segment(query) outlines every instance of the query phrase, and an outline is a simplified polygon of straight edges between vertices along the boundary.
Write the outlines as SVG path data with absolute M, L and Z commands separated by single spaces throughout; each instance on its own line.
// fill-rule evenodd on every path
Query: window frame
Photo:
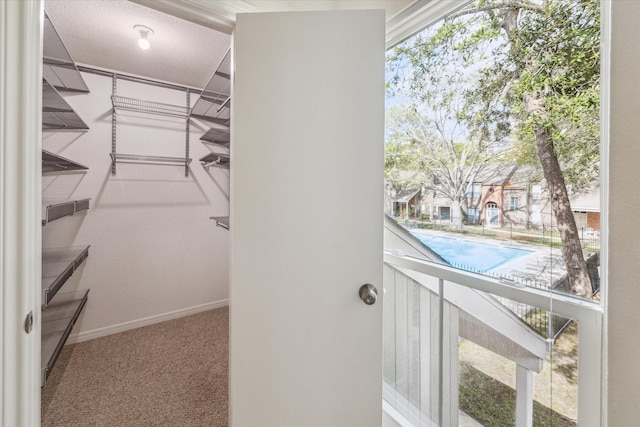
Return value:
M 607 327 L 609 223 L 608 219 L 609 179 L 610 113 L 611 19 L 611 2 L 600 0 L 601 20 L 600 140 L 600 160 L 601 266 L 601 297 L 598 303 L 559 293 L 546 293 L 543 297 L 535 289 L 519 288 L 491 279 L 467 278 L 476 275 L 459 270 L 444 268 L 441 280 L 454 280 L 458 277 L 464 278 L 465 286 L 503 296 L 532 305 L 545 304 L 556 313 L 576 319 L 580 322 L 578 370 L 578 415 L 581 425 L 606 426 L 608 413 L 607 378 L 608 355 L 605 344 L 608 338 Z M 407 19 L 404 25 L 396 24 L 393 16 L 388 22 L 387 50 L 472 2 L 468 1 L 453 5 L 446 0 L 436 0 L 422 6 L 419 18 Z M 395 254 L 385 253 L 385 262 L 425 272 L 440 268 L 434 265 L 423 265 L 422 261 L 411 258 L 404 258 Z M 406 9 L 420 9 L 417 2 Z M 544 190 L 541 185 L 539 195 L 540 199 Z M 394 25 L 403 30 L 395 30 Z M 487 205 L 480 211 L 486 211 Z
M 510 196 L 509 210 L 510 212 L 514 212 L 519 210 L 519 197 L 515 196 Z

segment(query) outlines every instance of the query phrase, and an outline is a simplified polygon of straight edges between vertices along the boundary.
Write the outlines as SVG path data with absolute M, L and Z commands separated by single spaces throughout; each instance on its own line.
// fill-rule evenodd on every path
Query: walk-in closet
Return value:
M 93 1 L 45 0 L 43 54 L 42 161 L 42 370 L 41 374 L 43 425 L 63 425 L 72 421 L 62 421 L 56 407 L 73 387 L 64 382 L 65 369 L 73 370 L 73 355 L 61 356 L 65 344 L 95 342 L 98 346 L 95 360 L 110 360 L 111 367 L 98 363 L 75 375 L 87 394 L 92 392 L 88 382 L 111 370 L 118 374 L 117 365 L 155 357 L 147 365 L 157 364 L 158 356 L 165 353 L 167 362 L 186 366 L 197 362 L 205 369 L 208 361 L 200 361 L 192 343 L 207 342 L 206 352 L 224 360 L 224 377 L 212 373 L 211 384 L 200 384 L 208 389 L 216 382 L 225 398 L 216 404 L 226 415 L 228 306 L 230 122 L 230 36 L 127 1 Z M 131 343 L 130 352 L 142 352 L 127 362 L 113 353 L 114 342 L 94 340 L 133 330 L 140 335 Z M 139 328 L 186 317 L 200 314 L 186 332 Z M 74 406 L 82 413 L 81 390 L 76 390 Z M 168 355 L 186 349 L 192 353 L 177 356 L 176 363 Z M 147 376 L 162 377 L 162 364 Z M 224 345 L 216 350 L 214 336 Z M 225 329 L 211 333 L 218 323 Z M 137 345 L 147 339 L 146 349 Z M 88 47 L 87 39 L 97 44 Z
M 392 23 L 395 42 L 418 28 L 398 30 L 426 6 L 423 0 L 302 1 L 298 0 L 0 0 L 1 69 L 0 80 L 0 201 L 0 271 L 3 281 L 1 333 L 3 425 L 28 426 L 198 426 L 310 425 L 380 425 L 381 375 L 382 304 L 371 305 L 359 290 L 374 283 L 382 293 L 382 214 L 385 17 L 407 12 Z

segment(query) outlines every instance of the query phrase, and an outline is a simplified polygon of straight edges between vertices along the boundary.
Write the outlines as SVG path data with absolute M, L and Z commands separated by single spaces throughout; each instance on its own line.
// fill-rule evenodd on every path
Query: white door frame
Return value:
M 493 202 L 490 202 L 485 205 L 485 208 L 486 226 L 498 226 L 500 225 L 499 216 L 499 212 L 500 212 L 497 204 Z M 498 218 L 497 223 L 493 223 L 491 219 L 494 217 L 494 212 Z M 488 205 L 492 205 L 491 207 Z M 495 207 L 492 206 L 495 205 Z
M 0 378 L 0 425 L 7 426 L 36 427 L 40 425 L 40 302 L 41 258 L 41 121 L 43 0 L 24 0 L 20 1 L 0 1 L 0 300 L 0 355 L 1 359 Z M 28 334 L 25 330 L 25 319 L 29 312 L 33 313 L 33 330 Z

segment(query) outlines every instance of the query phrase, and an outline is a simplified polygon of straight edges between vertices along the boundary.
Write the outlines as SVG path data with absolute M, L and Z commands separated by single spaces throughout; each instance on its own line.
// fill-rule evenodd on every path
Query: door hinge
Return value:
M 24 328 L 27 334 L 31 332 L 33 329 L 33 311 L 32 311 L 26 316 L 24 324 Z

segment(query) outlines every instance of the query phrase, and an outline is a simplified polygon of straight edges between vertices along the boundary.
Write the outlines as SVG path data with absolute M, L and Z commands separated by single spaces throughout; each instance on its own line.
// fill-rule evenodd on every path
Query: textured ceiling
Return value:
M 207 1 L 191 0 L 45 0 L 45 9 L 75 62 L 82 64 L 203 89 L 231 44 L 230 36 L 207 27 L 207 18 L 202 16 L 209 10 L 226 12 L 230 23 L 235 20 L 235 11 L 252 10 L 259 12 L 345 9 L 385 9 L 388 19 L 416 0 L 213 0 Z M 142 25 L 152 28 L 154 32 L 150 37 L 151 49 L 144 51 L 137 46 L 139 34 L 133 29 L 134 25 Z M 197 24 L 157 10 L 178 11 L 184 7 L 191 10 L 190 20 L 204 24 Z
M 229 35 L 123 0 L 45 0 L 45 9 L 75 62 L 82 64 L 118 71 L 199 88 L 203 88 L 230 46 L 231 40 Z M 137 42 L 139 35 L 132 27 L 138 24 L 153 28 L 154 34 L 149 37 L 151 48 L 145 51 L 138 47 Z

